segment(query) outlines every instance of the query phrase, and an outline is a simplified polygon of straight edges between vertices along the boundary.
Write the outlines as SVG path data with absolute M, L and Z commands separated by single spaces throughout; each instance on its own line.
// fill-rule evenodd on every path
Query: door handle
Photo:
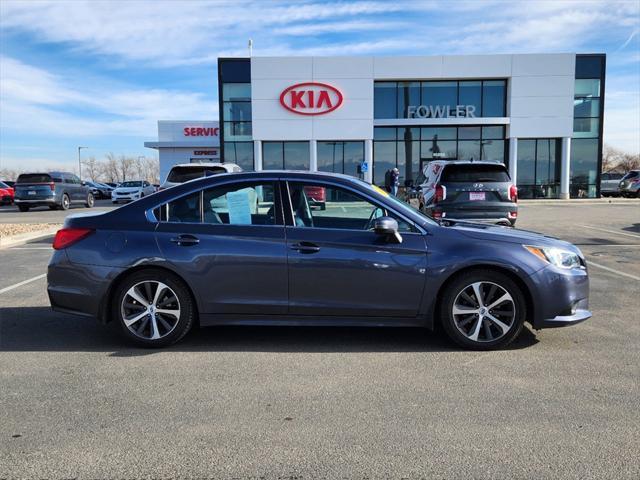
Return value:
M 179 246 L 190 246 L 197 245 L 200 240 L 196 237 L 192 235 L 187 234 L 183 234 L 170 239 L 171 242 L 176 244 Z
M 313 243 L 309 242 L 299 242 L 299 243 L 291 245 L 290 249 L 298 251 L 301 253 L 316 253 L 320 251 L 320 247 Z

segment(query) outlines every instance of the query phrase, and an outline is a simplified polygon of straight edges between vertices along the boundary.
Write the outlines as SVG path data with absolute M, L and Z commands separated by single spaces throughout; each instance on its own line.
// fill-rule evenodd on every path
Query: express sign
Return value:
M 283 91 L 280 96 L 280 102 L 283 107 L 294 113 L 302 115 L 319 115 L 326 114 L 335 110 L 340 107 L 343 101 L 343 94 L 336 88 L 327 84 L 312 82 L 308 82 L 290 86 Z
M 219 127 L 207 127 L 209 128 L 201 127 L 184 127 L 183 132 L 184 136 L 219 136 Z

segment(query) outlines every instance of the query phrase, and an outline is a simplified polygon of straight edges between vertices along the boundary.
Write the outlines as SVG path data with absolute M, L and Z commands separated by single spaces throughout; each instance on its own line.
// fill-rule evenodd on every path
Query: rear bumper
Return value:
M 41 206 L 57 205 L 58 203 L 55 197 L 46 197 L 48 198 L 32 199 L 28 199 L 14 198 L 14 203 L 17 205 Z

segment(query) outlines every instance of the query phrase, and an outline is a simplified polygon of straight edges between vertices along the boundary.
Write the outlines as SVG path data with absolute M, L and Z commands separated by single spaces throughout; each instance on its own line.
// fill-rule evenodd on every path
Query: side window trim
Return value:
M 289 178 L 281 180 L 286 186 L 287 207 L 286 211 L 287 215 L 285 227 L 290 228 L 296 228 L 294 220 L 293 207 L 291 200 L 291 190 L 289 184 L 294 183 L 325 186 L 331 188 L 343 189 L 351 193 L 364 199 L 372 204 L 377 208 L 382 208 L 388 216 L 390 212 L 397 217 L 401 219 L 417 231 L 413 232 L 402 232 L 409 234 L 414 233 L 423 234 L 422 229 L 414 221 L 399 213 L 395 210 L 384 204 L 380 204 L 377 200 L 372 198 L 364 193 L 351 187 L 325 180 L 315 180 L 311 181 L 303 179 L 294 179 Z M 364 231 L 357 229 L 337 229 L 326 227 L 315 227 L 313 228 L 337 230 Z

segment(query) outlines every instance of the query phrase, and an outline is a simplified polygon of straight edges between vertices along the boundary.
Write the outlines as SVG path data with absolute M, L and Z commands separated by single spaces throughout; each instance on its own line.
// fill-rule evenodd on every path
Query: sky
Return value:
M 613 146 L 634 153 L 640 152 L 640 0 L 618 1 L 512 1 L 490 0 L 460 1 L 363 0 L 349 1 L 324 0 L 140 1 L 58 1 L 0 0 L 0 169 L 74 168 L 77 163 L 77 146 L 88 146 L 81 154 L 101 159 L 107 154 L 155 157 L 157 151 L 145 148 L 143 142 L 157 139 L 157 120 L 217 120 L 217 57 L 222 56 L 248 56 L 247 41 L 253 39 L 253 56 L 328 55 L 418 55 L 569 52 L 607 54 L 604 140 Z

